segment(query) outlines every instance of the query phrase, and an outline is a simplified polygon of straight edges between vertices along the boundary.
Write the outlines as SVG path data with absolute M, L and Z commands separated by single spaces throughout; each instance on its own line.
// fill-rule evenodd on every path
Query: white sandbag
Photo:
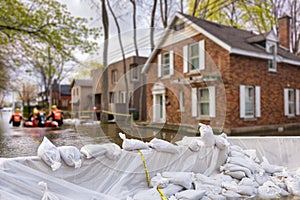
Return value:
M 229 147 L 229 151 L 233 151 L 231 150 L 236 151 L 238 151 L 242 153 L 243 153 L 244 150 L 239 146 L 237 145 L 230 145 Z
M 59 152 L 62 159 L 68 166 L 77 168 L 81 167 L 81 154 L 79 150 L 79 149 L 74 146 L 60 146 L 62 147 L 58 147 Z
M 199 131 L 200 133 L 201 139 L 203 142 L 205 146 L 214 146 L 216 141 L 212 128 L 208 125 L 207 125 L 200 123 L 199 122 L 200 129 L 199 127 Z
M 236 192 L 235 192 L 231 190 L 229 190 L 223 189 L 222 194 L 222 196 L 225 196 L 227 200 L 228 199 L 240 199 L 241 197 L 241 195 Z
M 207 197 L 208 197 L 212 200 L 226 200 L 226 197 L 220 194 L 217 194 L 209 193 L 205 195 L 207 195 Z
M 220 170 L 222 173 L 222 171 L 226 172 L 224 171 L 228 172 L 228 171 L 232 172 L 237 171 L 241 171 L 245 173 L 247 177 L 252 178 L 250 177 L 254 177 L 253 176 L 251 172 L 248 168 L 242 167 L 243 166 L 227 163 L 222 166 L 220 166 Z
M 230 181 L 234 180 L 233 179 L 232 177 L 223 173 L 219 173 L 217 174 L 211 175 L 209 178 L 213 179 L 219 182 Z
M 257 194 L 257 188 L 249 186 L 243 186 L 239 185 L 238 184 L 237 189 L 238 190 L 234 191 L 241 195 L 254 196 L 258 195 Z
M 243 150 L 244 154 L 246 155 L 257 163 L 260 163 L 260 159 L 258 157 L 257 153 L 255 149 L 245 149 L 247 150 Z
M 157 173 L 157 175 L 151 178 L 150 182 L 150 186 L 152 187 L 156 187 L 163 188 L 167 187 L 169 183 L 169 179 L 167 178 L 162 177 L 160 173 Z
M 56 146 L 49 141 L 47 137 L 44 136 L 42 143 L 40 144 L 38 148 L 37 155 L 49 166 L 50 166 L 53 171 L 54 171 L 60 168 L 61 164 L 61 159 L 59 151 Z
M 113 143 L 107 143 L 103 144 L 92 144 L 84 145 L 80 150 L 81 153 L 85 155 L 87 159 L 91 159 L 90 158 L 99 156 L 104 155 L 108 158 L 112 160 L 117 160 L 122 152 L 120 147 L 117 144 Z
M 170 197 L 175 194 L 184 189 L 182 186 L 174 184 L 170 184 L 166 187 L 161 189 L 163 193 L 166 197 Z
M 162 177 L 168 178 L 170 182 L 170 183 L 177 184 L 187 189 L 191 189 L 192 187 L 192 183 L 195 179 L 194 177 L 194 173 L 190 172 L 163 172 L 162 175 Z
M 262 167 L 249 158 L 245 157 L 244 158 L 240 157 L 228 157 L 227 162 L 228 163 L 239 165 L 243 167 L 245 167 L 249 169 L 253 174 L 256 173 L 256 172 L 261 174 L 265 172 L 264 171 Z
M 203 145 L 204 147 L 204 143 L 199 139 L 201 138 L 191 137 L 184 136 L 182 139 L 182 140 L 175 142 L 178 146 L 185 146 L 189 147 L 190 150 L 196 152 L 198 152 Z
M 218 135 L 220 136 L 215 136 L 215 143 L 218 149 L 219 148 L 221 150 L 223 150 L 227 148 L 230 144 L 227 140 L 225 136 L 224 138 L 224 135 Z M 224 133 L 223 133 L 221 134 L 226 134 Z
M 295 196 L 300 196 L 300 179 L 291 177 L 288 177 L 285 181 L 287 188 L 288 192 Z
M 268 181 L 263 184 L 263 185 L 258 188 L 258 196 L 261 198 L 265 199 L 280 198 L 280 196 L 281 188 L 277 186 L 271 181 Z
M 233 157 L 245 157 L 246 156 L 243 152 L 234 150 L 230 150 L 228 154 L 228 156 Z
M 224 182 L 222 183 L 222 187 L 226 189 L 227 190 L 231 190 L 236 191 L 238 185 L 237 184 L 235 181 L 231 181 L 229 182 Z
M 170 142 L 160 139 L 156 138 L 154 138 L 149 142 L 149 146 L 153 148 L 158 151 L 163 152 L 172 153 L 176 153 L 180 152 L 178 150 L 178 146 L 175 145 L 170 143 Z
M 225 171 L 224 173 L 232 177 L 233 178 L 240 180 L 245 177 L 246 177 L 246 176 L 245 172 L 241 171 Z
M 238 184 L 238 185 L 243 186 L 249 186 L 254 188 L 258 188 L 259 186 L 259 185 L 255 180 L 251 178 L 251 179 L 246 177 L 242 179 Z
M 135 200 L 156 200 L 161 199 L 161 197 L 158 191 L 157 192 L 157 188 L 150 188 L 152 189 L 142 190 L 140 191 L 134 195 L 132 199 Z
M 124 134 L 120 132 L 119 135 L 122 140 L 123 140 L 122 147 L 125 150 L 129 151 L 145 149 L 149 149 L 149 148 L 148 144 L 147 144 L 142 141 L 135 139 L 127 139 L 125 134 Z
M 205 191 L 203 190 L 185 190 L 175 194 L 175 197 L 179 200 L 198 200 L 202 198 L 205 194 Z
M 193 183 L 196 191 L 197 190 L 204 190 L 208 193 L 205 194 L 211 193 L 218 194 L 222 192 L 222 188 L 220 186 L 208 184 L 203 184 L 202 182 L 198 181 L 194 181 L 194 183 Z
M 220 179 L 217 179 L 211 178 L 199 173 L 198 173 L 196 174 L 195 175 L 195 181 L 201 182 L 203 184 L 207 184 L 215 186 L 221 186 L 222 182 Z
M 254 178 L 256 182 L 260 185 L 262 185 L 266 182 L 270 180 L 270 175 L 269 177 L 266 173 L 262 174 L 256 173 L 255 175 L 254 173 Z
M 284 167 L 275 165 L 271 165 L 265 156 L 262 157 L 263 160 L 261 164 L 262 167 L 265 171 L 266 172 L 271 174 L 281 172 L 284 170 Z
M 44 191 L 43 194 L 42 199 L 40 200 L 58 200 L 60 199 L 48 190 L 47 183 L 46 183 L 42 181 L 37 184 L 42 187 Z

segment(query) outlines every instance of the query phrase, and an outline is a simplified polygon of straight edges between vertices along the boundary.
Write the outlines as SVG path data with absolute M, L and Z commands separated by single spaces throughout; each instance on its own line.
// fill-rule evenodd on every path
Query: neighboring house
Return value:
M 274 129 L 291 126 L 300 125 L 300 93 L 300 58 L 289 52 L 289 17 L 279 18 L 279 40 L 275 30 L 259 35 L 252 32 L 218 24 L 183 14 L 177 13 L 170 24 L 158 46 L 152 53 L 142 71 L 147 74 L 147 99 L 148 121 L 152 123 L 183 124 L 196 127 L 199 122 L 209 124 L 220 131 L 225 131 L 229 134 L 252 131 Z
M 51 93 L 52 105 L 57 105 L 58 108 L 65 111 L 70 111 L 71 109 L 71 86 L 66 84 L 58 84 L 56 78 L 51 86 Z
M 74 79 L 71 84 L 71 100 L 73 117 L 74 117 L 78 118 L 83 116 L 85 112 L 91 112 L 93 111 L 92 98 L 92 80 L 76 79 Z
M 104 69 L 98 69 L 93 72 L 94 90 L 95 101 L 94 104 L 97 108 L 97 110 L 103 110 L 103 98 L 105 94 L 108 99 L 108 111 L 113 113 L 128 114 L 133 110 L 137 113 L 139 113 L 137 117 L 140 119 L 146 119 L 146 108 L 145 101 L 146 103 L 145 95 L 141 95 L 146 86 L 143 83 L 144 77 L 141 76 L 141 69 L 148 58 L 142 57 L 133 56 L 125 59 L 126 66 L 126 77 L 124 74 L 124 67 L 123 60 L 121 60 L 111 64 L 106 68 L 108 77 L 107 78 L 108 90 L 104 92 L 103 85 L 103 78 L 102 74 Z M 127 82 L 127 88 L 125 87 Z

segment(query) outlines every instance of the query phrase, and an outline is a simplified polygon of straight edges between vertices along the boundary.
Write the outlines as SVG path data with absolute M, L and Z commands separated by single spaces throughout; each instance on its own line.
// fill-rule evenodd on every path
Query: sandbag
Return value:
M 199 130 L 201 138 L 201 139 L 203 142 L 205 146 L 214 146 L 216 141 L 212 128 L 210 126 L 200 123 L 199 124 L 200 127 Z
M 192 183 L 194 180 L 194 173 L 190 172 L 163 172 L 162 175 L 162 177 L 168 178 L 170 182 L 170 183 L 177 184 L 187 189 L 191 189 L 192 187 Z
M 62 159 L 68 166 L 77 168 L 81 167 L 81 154 L 79 150 L 74 146 L 60 146 L 62 147 L 58 147 L 58 149 L 60 153 Z
M 108 158 L 112 160 L 117 160 L 120 156 L 122 151 L 121 149 L 117 144 L 113 143 L 106 143 L 104 144 L 92 144 L 84 145 L 80 150 L 81 153 L 85 155 L 87 159 L 91 159 L 90 158 L 99 156 L 104 155 Z
M 142 141 L 135 139 L 127 139 L 125 134 L 124 134 L 120 132 L 119 135 L 122 140 L 123 140 L 122 147 L 125 150 L 129 151 L 145 149 L 149 149 L 149 148 L 148 144 L 147 144 Z
M 154 138 L 149 142 L 149 146 L 158 151 L 170 153 L 174 153 L 174 154 L 179 152 L 178 150 L 178 146 L 176 146 L 167 141 L 160 139 Z
M 61 160 L 60 153 L 56 146 L 49 141 L 47 137 L 44 136 L 42 143 L 39 146 L 37 151 L 37 155 L 49 166 L 50 166 L 53 171 L 54 171 L 60 168 L 61 164 Z
M 179 200 L 198 200 L 200 199 L 205 195 L 206 191 L 202 190 L 185 190 L 175 194 L 175 197 Z

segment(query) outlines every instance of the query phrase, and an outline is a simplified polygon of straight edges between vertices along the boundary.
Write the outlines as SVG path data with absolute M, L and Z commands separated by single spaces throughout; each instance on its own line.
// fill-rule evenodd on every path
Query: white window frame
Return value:
M 277 52 L 277 44 L 273 42 L 269 41 L 267 41 L 266 47 L 267 52 L 272 54 L 273 56 L 273 58 L 268 60 L 268 71 L 271 72 L 277 72 L 277 64 L 276 60 Z
M 290 117 L 294 117 L 296 113 L 296 91 L 294 89 L 290 88 L 285 88 L 284 91 L 284 110 L 285 116 Z M 291 92 L 291 96 L 290 94 Z
M 185 73 L 192 72 L 196 72 L 199 70 L 204 70 L 205 68 L 205 40 L 200 40 L 200 41 L 196 43 L 192 43 L 184 46 L 183 49 L 183 72 Z M 198 54 L 191 58 L 191 50 L 194 45 L 198 45 Z M 194 58 L 198 58 L 198 66 L 195 67 L 195 69 L 192 69 L 191 59 L 193 59 Z
M 296 115 L 300 115 L 300 89 L 296 89 Z
M 117 83 L 117 70 L 112 70 L 111 74 L 112 73 L 111 77 L 112 76 L 111 78 L 113 79 L 111 79 L 113 84 Z
M 185 97 L 184 90 L 180 90 L 179 93 L 179 101 L 180 111 L 183 112 L 185 111 L 184 104 L 185 104 L 184 97 L 185 99 L 184 95 Z
M 216 117 L 216 91 L 215 86 L 207 86 L 209 87 L 193 88 L 192 89 L 192 115 L 193 117 L 197 117 L 201 119 L 203 118 L 207 119 Z M 207 102 L 205 102 L 201 101 L 199 92 L 201 91 L 199 90 L 208 89 L 209 93 L 209 97 Z M 202 103 L 209 103 L 209 114 L 207 115 L 202 115 L 200 112 Z
M 139 67 L 134 65 L 130 67 L 131 77 L 131 81 L 138 81 L 139 79 L 139 69 L 138 71 Z
M 171 50 L 171 51 L 163 53 L 164 54 L 159 54 L 157 60 L 158 58 L 158 77 L 169 77 L 173 75 L 174 73 L 174 50 Z M 168 55 L 168 57 L 169 55 L 168 62 L 166 62 L 164 55 L 165 56 Z M 168 71 L 168 73 L 165 73 L 165 71 Z
M 257 118 L 261 117 L 261 103 L 260 86 L 244 85 L 240 85 L 240 118 L 245 118 L 243 119 L 252 118 Z M 247 105 L 246 107 L 247 102 L 250 103 L 252 102 L 253 109 L 253 113 L 247 113 L 246 110 Z M 247 91 L 249 95 L 249 89 L 253 89 L 253 95 L 252 99 L 247 100 Z
M 126 91 L 119 91 L 119 103 L 125 104 L 126 102 Z

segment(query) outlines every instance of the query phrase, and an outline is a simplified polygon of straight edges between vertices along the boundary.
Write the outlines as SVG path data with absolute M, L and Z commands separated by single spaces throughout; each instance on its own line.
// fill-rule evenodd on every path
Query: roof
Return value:
M 265 49 L 255 43 L 266 39 L 271 32 L 264 33 L 259 35 L 251 31 L 244 30 L 229 26 L 219 24 L 202 19 L 191 16 L 186 14 L 180 13 L 176 13 L 170 25 L 171 27 L 177 19 L 181 19 L 184 22 L 191 26 L 200 33 L 201 33 L 222 47 L 227 50 L 232 54 L 237 54 L 254 57 L 267 59 L 271 59 L 272 55 L 266 52 Z M 300 65 L 300 57 L 293 54 L 283 47 L 280 46 L 278 49 L 278 54 L 280 57 L 281 62 L 289 63 L 296 65 Z M 146 64 L 142 72 L 144 73 L 148 65 L 152 60 L 155 56 L 157 51 L 160 49 L 160 45 L 158 45 L 157 50 L 153 51 Z M 165 39 L 168 35 L 168 31 L 166 31 L 165 35 L 162 39 L 159 44 L 162 44 Z
M 92 80 L 86 79 L 74 79 L 72 82 L 71 87 L 71 89 L 74 85 L 84 87 L 92 87 Z
M 69 85 L 60 85 L 60 91 L 61 95 L 71 95 L 71 86 Z

